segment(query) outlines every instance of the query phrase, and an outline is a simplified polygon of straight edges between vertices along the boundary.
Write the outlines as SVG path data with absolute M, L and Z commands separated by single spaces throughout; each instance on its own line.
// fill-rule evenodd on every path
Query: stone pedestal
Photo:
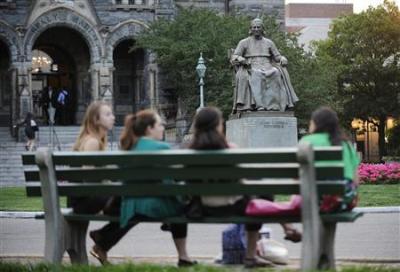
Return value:
M 291 147 L 296 146 L 298 142 L 297 125 L 297 119 L 292 112 L 277 112 L 262 111 L 258 112 L 239 113 L 231 115 L 229 120 L 226 124 L 226 133 L 228 141 L 236 144 L 240 147 L 246 148 L 249 147 Z

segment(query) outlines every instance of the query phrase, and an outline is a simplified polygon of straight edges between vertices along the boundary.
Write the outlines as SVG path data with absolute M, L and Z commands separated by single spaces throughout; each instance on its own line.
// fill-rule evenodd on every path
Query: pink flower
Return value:
M 365 163 L 360 165 L 358 169 L 358 174 L 360 179 L 360 183 L 384 184 L 387 183 L 400 183 L 400 163 L 396 162 L 391 163 L 383 164 L 367 164 Z

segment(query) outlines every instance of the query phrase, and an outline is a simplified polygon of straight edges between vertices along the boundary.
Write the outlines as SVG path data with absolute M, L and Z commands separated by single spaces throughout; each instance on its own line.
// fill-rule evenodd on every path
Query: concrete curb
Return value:
M 353 209 L 353 211 L 357 212 L 372 213 L 400 213 L 400 206 L 388 206 L 384 207 L 358 207 Z
M 175 263 L 176 259 L 175 255 L 143 255 L 130 256 L 112 255 L 107 257 L 111 260 L 128 261 L 145 261 L 166 263 L 171 262 Z M 400 259 L 384 258 L 350 258 L 352 257 L 346 258 L 335 258 L 336 262 L 356 263 L 375 264 L 373 263 L 390 264 L 400 264 Z M 27 254 L 23 255 L 17 254 L 0 254 L 0 259 L 17 259 L 21 258 L 30 259 L 42 259 L 45 257 L 41 254 Z M 215 256 L 201 255 L 194 255 L 193 258 L 210 264 L 214 264 Z M 289 263 L 299 263 L 302 259 L 294 257 L 289 259 Z M 65 260 L 69 260 L 69 258 L 64 256 L 63 259 Z M 93 259 L 90 255 L 89 260 Z
M 32 212 L 10 211 L 0 211 L 0 218 L 22 219 L 28 219 L 43 215 L 43 212 Z M 385 207 L 359 207 L 354 209 L 354 211 L 358 212 L 369 213 L 400 213 L 400 206 L 389 206 Z

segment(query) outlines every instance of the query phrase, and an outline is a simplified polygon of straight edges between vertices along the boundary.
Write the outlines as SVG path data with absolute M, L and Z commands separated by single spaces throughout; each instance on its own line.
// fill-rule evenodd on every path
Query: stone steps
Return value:
M 0 187 L 9 186 L 24 186 L 25 182 L 22 163 L 21 154 L 25 152 L 25 143 L 17 142 L 19 143 L 12 142 L 10 143 L 4 143 L 8 146 L 5 148 L 0 148 Z M 73 143 L 69 143 L 61 145 L 61 150 L 66 151 L 72 149 Z M 118 146 L 118 142 L 114 142 L 112 146 L 113 146 L 113 150 L 116 150 Z M 111 145 L 110 143 L 109 149 L 111 149 Z M 40 147 L 44 147 L 41 144 Z
M 8 128 L 0 128 L 0 187 L 5 186 L 24 186 L 25 182 L 24 179 L 22 162 L 21 158 L 21 154 L 25 152 L 25 142 L 23 136 L 21 142 L 16 142 L 14 138 L 11 136 Z M 80 129 L 78 126 L 70 127 L 64 127 L 58 126 L 54 128 L 60 140 L 60 147 L 62 151 L 67 151 L 72 150 L 72 148 Z M 41 126 L 37 143 L 37 148 L 45 147 L 49 147 L 50 137 L 48 137 L 50 128 L 46 126 Z M 119 137 L 122 127 L 115 127 L 112 135 L 108 135 L 109 145 L 108 150 L 118 150 L 118 145 Z M 171 143 L 172 147 L 178 148 L 177 143 Z M 53 149 L 57 150 L 56 142 L 54 141 Z M 19 131 L 23 133 L 23 129 Z
M 13 137 L 12 137 L 8 128 L 0 128 L 0 187 L 5 186 L 24 186 L 25 182 L 24 179 L 22 162 L 21 158 L 21 154 L 25 152 L 25 141 L 24 137 L 20 137 L 21 141 L 17 143 Z M 59 139 L 60 145 L 60 149 L 64 151 L 71 150 L 77 136 L 78 136 L 80 127 L 76 126 L 55 126 L 54 129 Z M 37 138 L 37 147 L 50 147 L 50 127 L 46 126 L 41 126 L 39 130 L 39 134 Z M 115 127 L 112 135 L 109 135 L 109 141 L 114 140 L 113 144 L 109 144 L 109 149 L 115 150 L 118 149 L 118 144 L 119 134 L 123 127 Z M 55 138 L 54 141 L 54 149 L 58 149 Z M 20 132 L 23 136 L 23 128 L 20 128 Z

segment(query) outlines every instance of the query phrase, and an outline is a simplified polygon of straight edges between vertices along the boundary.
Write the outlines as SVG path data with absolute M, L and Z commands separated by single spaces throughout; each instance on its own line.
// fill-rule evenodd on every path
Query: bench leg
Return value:
M 318 260 L 320 249 L 320 243 L 321 245 L 320 236 L 320 232 L 321 224 L 318 219 L 312 222 L 303 221 L 303 235 L 302 240 L 301 263 L 301 271 L 313 271 L 317 269 L 318 265 Z
M 323 223 L 321 227 L 321 247 L 319 261 L 318 265 L 318 269 L 323 270 L 335 270 L 335 264 L 334 247 L 334 243 L 336 228 L 336 223 Z
M 49 216 L 45 218 L 45 250 L 44 257 L 45 261 L 56 265 L 60 265 L 62 261 L 63 255 L 65 251 L 64 236 L 64 227 L 63 219 L 54 220 Z
M 88 258 L 86 248 L 86 236 L 89 222 L 68 222 L 67 224 L 65 241 L 66 245 L 66 249 L 70 257 L 71 263 L 88 264 Z

